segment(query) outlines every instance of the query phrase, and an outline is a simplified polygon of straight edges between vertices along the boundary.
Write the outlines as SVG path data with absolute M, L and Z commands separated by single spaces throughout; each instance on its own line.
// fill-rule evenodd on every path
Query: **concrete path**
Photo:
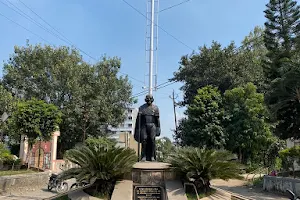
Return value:
M 187 196 L 186 195 L 182 184 L 181 181 L 177 180 L 173 180 L 171 181 L 166 181 L 166 187 L 167 199 L 170 200 L 187 200 Z
M 129 180 L 122 180 L 124 181 L 119 181 L 115 186 L 111 199 L 112 200 L 123 200 L 132 199 L 133 197 L 133 181 Z
M 57 194 L 56 192 L 51 192 L 46 189 L 39 189 L 41 190 L 32 191 L 24 193 L 18 193 L 7 195 L 0 196 L 0 200 L 40 200 L 42 199 L 51 197 Z
M 261 189 L 252 187 L 246 186 L 247 182 L 243 180 L 238 180 L 230 179 L 229 181 L 219 180 L 221 179 L 216 179 L 211 181 L 211 185 L 212 185 L 221 189 L 229 191 L 246 197 L 258 200 L 288 200 L 288 198 L 282 195 L 278 194 L 271 193 L 265 192 Z

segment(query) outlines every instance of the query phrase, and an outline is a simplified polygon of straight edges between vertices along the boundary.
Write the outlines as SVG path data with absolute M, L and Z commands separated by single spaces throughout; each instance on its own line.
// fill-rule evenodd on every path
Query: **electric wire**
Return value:
M 14 8 L 11 7 L 6 4 L 2 1 L 1 2 L 1 3 L 20 15 L 33 23 L 49 33 L 53 35 L 59 39 L 63 41 L 81 52 L 93 60 L 97 62 L 98 60 L 81 49 L 77 47 L 69 40 L 64 36 L 39 15 L 35 12 L 28 6 L 23 2 L 20 0 L 19 1 L 27 8 L 37 16 L 49 26 L 54 30 L 60 34 L 62 36 L 60 36 L 57 34 L 48 29 L 38 22 L 28 15 L 14 4 L 7 0 L 6 0 L 9 4 L 13 6 Z M 54 45 L 52 43 L 46 40 L 39 35 L 33 32 L 27 28 L 9 18 L 1 14 L 1 16 L 2 16 L 11 22 L 19 26 L 38 37 L 47 43 Z M 144 82 L 133 77 L 128 74 L 124 73 L 120 71 L 119 73 L 127 76 L 133 80 L 144 84 Z
M 150 19 L 144 14 L 128 2 L 125 0 L 121 0 L 125 3 L 141 15 L 154 24 L 164 32 L 175 40 L 191 50 L 193 51 L 195 50 L 188 45 L 183 42 L 173 35 L 171 34 L 163 28 L 155 23 L 154 21 L 153 23 L 151 19 Z
M 39 35 L 33 32 L 20 24 L 7 17 L 1 13 L 0 12 L 0 16 L 1 16 L 5 18 L 12 23 L 13 23 L 19 26 L 32 34 L 38 37 L 42 40 L 46 42 L 47 43 L 51 44 L 51 43 Z
M 156 87 L 156 91 L 160 89 L 164 88 L 177 82 L 173 82 L 167 81 L 168 82 L 163 82 L 165 83 L 160 84 Z M 149 91 L 146 90 L 142 91 L 132 96 L 132 98 L 134 98 L 147 94 L 148 92 Z
M 191 0 L 186 0 L 182 2 L 174 5 L 161 10 L 158 12 L 162 12 L 173 8 L 188 2 Z

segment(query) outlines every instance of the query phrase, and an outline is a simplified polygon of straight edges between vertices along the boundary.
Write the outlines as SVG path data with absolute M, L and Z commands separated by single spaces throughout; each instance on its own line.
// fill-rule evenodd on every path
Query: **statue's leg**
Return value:
M 150 149 L 151 155 L 151 161 L 155 161 L 156 159 L 156 146 L 155 142 L 156 130 L 156 126 L 153 124 L 151 127 L 150 136 L 149 134 L 150 138 L 149 137 L 150 141 L 150 145 L 151 151 Z
M 146 130 L 146 138 L 147 136 L 146 143 L 146 159 L 147 161 L 151 161 L 151 136 L 150 138 L 151 125 L 148 124 Z
M 141 130 L 141 147 L 142 145 L 141 154 L 141 161 L 146 161 L 146 156 L 147 154 L 146 152 L 147 148 L 146 150 L 147 146 L 147 136 L 146 127 L 142 127 Z

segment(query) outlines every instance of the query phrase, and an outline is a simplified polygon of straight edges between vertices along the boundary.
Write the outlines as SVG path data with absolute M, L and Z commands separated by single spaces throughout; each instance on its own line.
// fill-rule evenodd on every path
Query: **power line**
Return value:
M 165 82 L 161 84 L 159 84 L 159 87 L 156 87 L 156 91 L 160 89 L 164 88 L 177 82 L 172 82 L 168 81 L 166 82 Z M 147 94 L 147 92 L 149 91 L 145 90 L 143 91 L 142 91 L 132 96 L 134 98 Z M 168 83 L 170 84 L 165 84 Z
M 182 2 L 174 5 L 161 10 L 158 12 L 162 12 L 170 9 L 176 7 L 185 3 L 189 2 L 191 0 L 186 0 Z
M 7 17 L 1 13 L 0 14 L 1 16 L 5 18 L 9 21 L 19 26 L 25 30 L 38 37 L 47 43 L 52 44 L 52 43 L 48 41 L 39 35 L 30 30 L 18 23 Z M 171 81 L 167 81 L 165 82 L 160 84 L 156 86 L 156 90 L 163 88 L 175 83 L 176 82 L 174 82 L 169 83 L 169 82 Z M 134 97 L 138 97 L 143 95 L 147 93 L 147 91 L 143 91 L 138 93 L 134 95 L 132 96 Z M 143 83 L 143 82 L 128 75 L 128 74 L 121 72 L 119 73 L 126 75 L 132 79 L 137 81 Z M 25 16 L 21 14 L 17 11 L 10 7 L 6 4 L 2 2 L 1 3 L 7 6 L 19 14 L 24 17 Z M 92 59 L 96 60 L 95 58 L 91 57 Z M 41 25 L 42 27 L 40 28 L 43 28 L 43 26 Z M 167 83 L 170 84 L 165 85 Z M 32 19 L 33 18 L 29 17 L 30 18 Z M 46 29 L 45 29 L 43 30 L 48 30 Z M 27 16 L 26 18 L 28 19 Z
M 125 0 L 121 0 L 124 2 L 133 9 L 148 20 L 153 23 L 164 32 L 171 37 L 177 41 L 191 50 L 193 51 L 195 50 L 177 38 L 173 35 L 168 32 L 160 26 L 147 17 L 147 16 L 140 11 Z
M 9 4 L 16 8 L 17 10 L 9 6 L 3 2 L 1 1 L 2 5 L 3 4 L 17 13 L 23 17 L 27 19 L 38 26 L 54 36 L 78 50 L 92 59 L 92 60 L 97 61 L 99 61 L 98 60 L 81 49 L 77 47 L 61 33 L 58 31 L 45 20 L 39 15 L 35 12 L 28 6 L 23 2 L 20 0 L 19 1 L 27 8 L 37 16 L 49 26 L 54 30 L 60 34 L 62 36 L 60 36 L 52 31 L 45 27 L 23 11 L 15 5 L 9 1 L 7 0 L 6 0 Z M 10 19 L 2 14 L 1 15 L 13 23 L 14 23 L 31 33 L 37 36 L 46 42 L 53 45 L 53 44 L 43 38 L 37 34 L 31 31 L 25 27 Z M 120 71 L 120 73 L 127 76 L 133 80 L 144 84 L 144 82 L 133 77 L 128 74 L 124 73 Z
M 22 4 L 33 13 L 46 24 L 54 30 L 64 38 L 71 43 L 73 43 L 69 40 L 67 39 L 69 38 L 67 38 L 54 27 L 51 25 L 38 14 L 32 9 L 23 2 L 24 1 L 18 0 L 21 4 Z
M 38 37 L 47 43 L 50 43 L 51 45 L 51 43 L 39 35 L 33 32 L 20 24 L 7 17 L 1 13 L 0 14 L 0 15 L 8 20 L 13 23 L 28 31 L 29 32 Z
M 77 49 L 81 52 L 89 57 L 94 60 L 96 61 L 98 60 L 91 56 L 89 54 L 77 47 L 75 45 L 68 41 L 62 38 L 58 35 L 42 25 L 42 24 L 38 22 L 34 19 L 19 8 L 15 5 L 9 1 L 7 0 L 6 0 L 9 4 L 13 6 L 15 8 L 13 8 L 9 6 L 3 2 L 0 2 L 9 8 L 23 17 L 27 19 L 44 30 L 53 35 L 57 38 L 71 46 L 75 47 Z M 16 8 L 17 10 L 13 9 Z

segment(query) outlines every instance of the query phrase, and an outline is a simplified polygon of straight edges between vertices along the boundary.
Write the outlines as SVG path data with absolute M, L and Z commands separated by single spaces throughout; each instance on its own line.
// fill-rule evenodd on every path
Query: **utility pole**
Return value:
M 171 97 L 170 95 L 171 100 L 172 98 L 173 104 L 174 113 L 175 125 L 175 133 L 177 133 L 177 123 L 176 108 L 176 104 L 175 100 L 178 96 L 177 94 L 175 98 L 175 96 L 174 89 Z
M 153 87 L 152 88 L 153 72 L 153 48 L 154 32 L 154 14 L 155 0 L 151 0 L 151 19 L 150 36 L 150 45 L 149 66 L 149 94 L 152 95 Z
M 148 69 L 149 80 L 148 85 L 148 92 L 151 96 L 156 87 L 157 77 L 157 56 L 158 36 L 158 25 L 157 27 L 158 20 L 159 4 L 159 0 L 147 0 L 147 11 L 146 16 L 147 20 L 146 41 L 146 61 Z M 155 75 L 155 81 L 152 80 Z

